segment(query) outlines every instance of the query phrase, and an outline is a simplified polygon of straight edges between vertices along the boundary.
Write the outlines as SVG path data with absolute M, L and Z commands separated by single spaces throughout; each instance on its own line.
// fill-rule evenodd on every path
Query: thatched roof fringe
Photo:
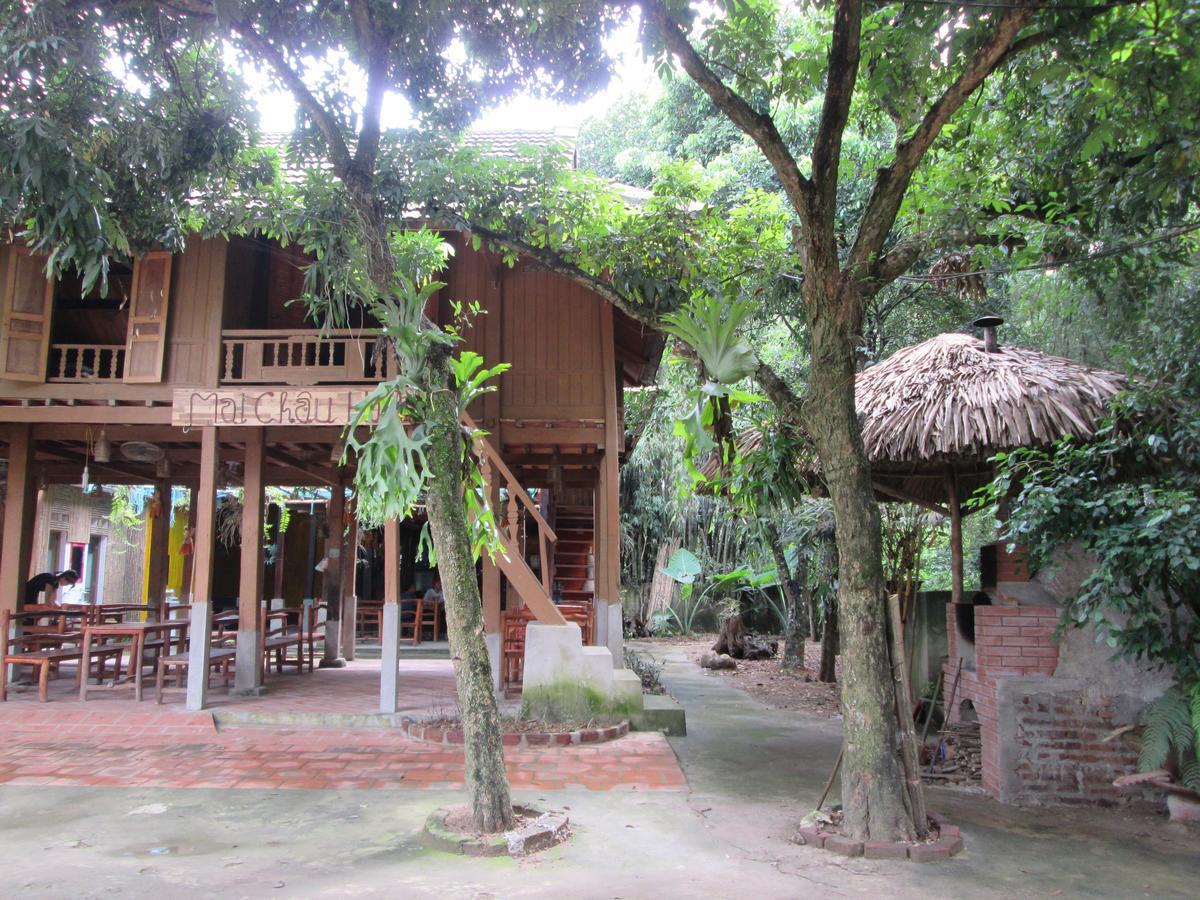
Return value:
M 1125 377 L 1025 348 L 1002 346 L 998 352 L 988 353 L 980 340 L 963 334 L 945 334 L 898 352 L 884 362 L 861 373 L 856 380 L 857 404 L 863 423 L 865 444 L 871 463 L 948 460 L 985 457 L 1018 447 L 1050 445 L 1067 433 L 1089 439 L 1108 399 L 1127 386 Z

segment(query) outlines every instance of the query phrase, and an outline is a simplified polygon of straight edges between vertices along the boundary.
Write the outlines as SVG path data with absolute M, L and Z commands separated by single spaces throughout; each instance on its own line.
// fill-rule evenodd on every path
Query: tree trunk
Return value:
M 786 607 L 787 617 L 784 627 L 784 651 L 781 662 L 781 670 L 804 669 L 805 639 L 808 633 L 805 620 L 807 598 L 801 598 L 799 581 L 791 575 L 778 531 L 772 522 L 764 522 L 765 537 L 773 559 Z M 798 563 L 803 568 L 804 560 L 802 555 Z
M 825 611 L 821 644 L 818 680 L 823 683 L 836 683 L 836 662 L 839 650 L 837 604 L 835 599 Z
M 512 827 L 512 804 L 504 763 L 499 714 L 485 638 L 481 602 L 463 498 L 462 468 L 463 442 L 453 391 L 436 391 L 431 394 L 432 420 L 438 436 L 430 443 L 427 458 L 431 478 L 427 493 L 427 512 L 444 592 L 446 620 L 465 744 L 465 780 L 475 827 L 486 834 Z M 445 383 L 452 378 L 443 359 L 433 364 L 437 382 Z
M 513 822 L 511 797 L 504 762 L 500 719 L 484 631 L 481 596 L 471 545 L 464 495 L 463 474 L 464 447 L 456 400 L 457 392 L 449 362 L 449 349 L 429 342 L 425 362 L 428 375 L 431 432 L 437 433 L 426 454 L 429 478 L 426 496 L 426 508 L 443 588 L 447 636 L 451 650 L 465 750 L 465 782 L 474 825 L 480 832 L 491 833 L 510 828 Z M 383 215 L 368 186 L 351 179 L 348 184 L 353 204 L 360 214 L 370 277 L 385 298 L 391 294 L 396 267 L 389 243 Z
M 809 306 L 813 353 L 807 413 L 833 508 L 839 560 L 838 605 L 844 745 L 842 773 L 843 833 L 858 840 L 912 840 L 916 832 L 905 801 L 905 783 L 898 755 L 895 691 L 890 669 L 880 521 L 856 412 L 854 394 L 857 323 L 852 311 L 862 306 L 843 283 L 834 294 L 825 279 L 811 276 Z

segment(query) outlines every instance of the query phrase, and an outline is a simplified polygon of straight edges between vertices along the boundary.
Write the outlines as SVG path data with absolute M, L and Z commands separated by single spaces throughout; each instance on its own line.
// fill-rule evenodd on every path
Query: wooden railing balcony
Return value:
M 47 381 L 59 383 L 83 383 L 99 381 L 120 381 L 124 376 L 126 345 L 70 344 L 51 344 L 49 350 Z
M 392 370 L 388 353 L 380 343 L 376 332 L 343 330 L 325 331 L 225 330 L 222 334 L 222 384 L 276 384 L 299 385 L 334 384 L 374 384 L 389 377 Z

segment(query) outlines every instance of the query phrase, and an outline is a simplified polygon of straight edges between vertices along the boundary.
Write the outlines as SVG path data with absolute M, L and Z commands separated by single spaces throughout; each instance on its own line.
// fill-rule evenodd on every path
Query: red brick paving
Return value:
M 261 712 L 287 712 L 371 714 L 378 712 L 380 667 L 379 660 L 356 660 L 339 669 L 317 669 L 312 673 L 296 674 L 295 670 L 269 674 L 266 683 L 268 692 L 260 696 L 230 696 L 215 678 L 209 689 L 209 707 L 213 709 Z M 411 711 L 432 710 L 450 711 L 456 707 L 453 670 L 449 659 L 405 659 L 400 665 L 401 708 Z M 66 665 L 59 676 L 49 682 L 49 703 L 56 706 L 78 704 L 78 690 L 74 685 L 74 667 Z M 85 707 L 91 709 L 136 709 L 131 690 L 127 691 L 91 693 Z M 38 704 L 35 687 L 10 687 L 9 703 Z M 185 697 L 183 689 L 170 689 L 164 693 L 163 707 L 182 708 Z M 146 672 L 143 705 L 154 704 L 154 678 Z
M 128 714 L 117 719 L 92 712 L 65 722 L 62 711 L 41 721 L 16 722 L 11 715 L 0 718 L 6 738 L 0 750 L 0 783 L 113 787 L 309 789 L 346 789 L 459 788 L 464 780 L 462 750 L 415 742 L 392 730 L 286 729 L 238 727 L 216 731 L 208 714 Z M 612 790 L 616 789 L 681 790 L 686 783 L 671 748 L 660 733 L 638 733 L 601 745 L 537 749 L 506 748 L 505 757 L 513 788 Z
M 185 712 L 178 703 L 157 707 L 152 700 L 135 703 L 131 695 L 115 694 L 82 703 L 61 691 L 46 705 L 18 693 L 0 708 L 0 783 L 114 787 L 309 789 L 352 789 L 461 788 L 463 780 L 463 750 L 412 741 L 393 728 L 354 729 L 248 726 L 216 728 L 210 712 Z M 672 750 L 662 734 L 636 733 L 608 743 L 566 747 L 504 748 L 511 786 L 518 789 L 683 790 L 687 784 Z M 260 698 L 229 698 L 218 688 L 211 695 L 224 706 L 245 703 L 261 710 L 370 712 L 377 701 L 378 663 L 340 670 L 321 670 L 311 676 L 282 675 L 269 679 L 270 693 Z M 444 710 L 453 708 L 453 677 L 447 661 L 405 661 L 400 682 L 408 688 L 405 705 Z

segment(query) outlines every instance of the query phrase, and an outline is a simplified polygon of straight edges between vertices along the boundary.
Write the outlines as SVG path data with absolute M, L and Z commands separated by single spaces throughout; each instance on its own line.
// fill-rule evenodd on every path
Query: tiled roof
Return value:
M 468 130 L 463 136 L 463 143 L 467 146 L 498 157 L 515 158 L 521 149 L 530 147 L 543 149 L 556 145 L 561 145 L 572 169 L 577 166 L 576 142 L 577 134 L 574 129 L 520 129 L 486 130 Z M 332 168 L 326 159 L 315 159 L 297 160 L 287 154 L 291 134 L 282 132 L 263 133 L 259 139 L 259 144 L 278 150 L 282 158 L 284 179 L 296 184 L 303 180 L 305 171 L 313 169 L 326 170 Z

